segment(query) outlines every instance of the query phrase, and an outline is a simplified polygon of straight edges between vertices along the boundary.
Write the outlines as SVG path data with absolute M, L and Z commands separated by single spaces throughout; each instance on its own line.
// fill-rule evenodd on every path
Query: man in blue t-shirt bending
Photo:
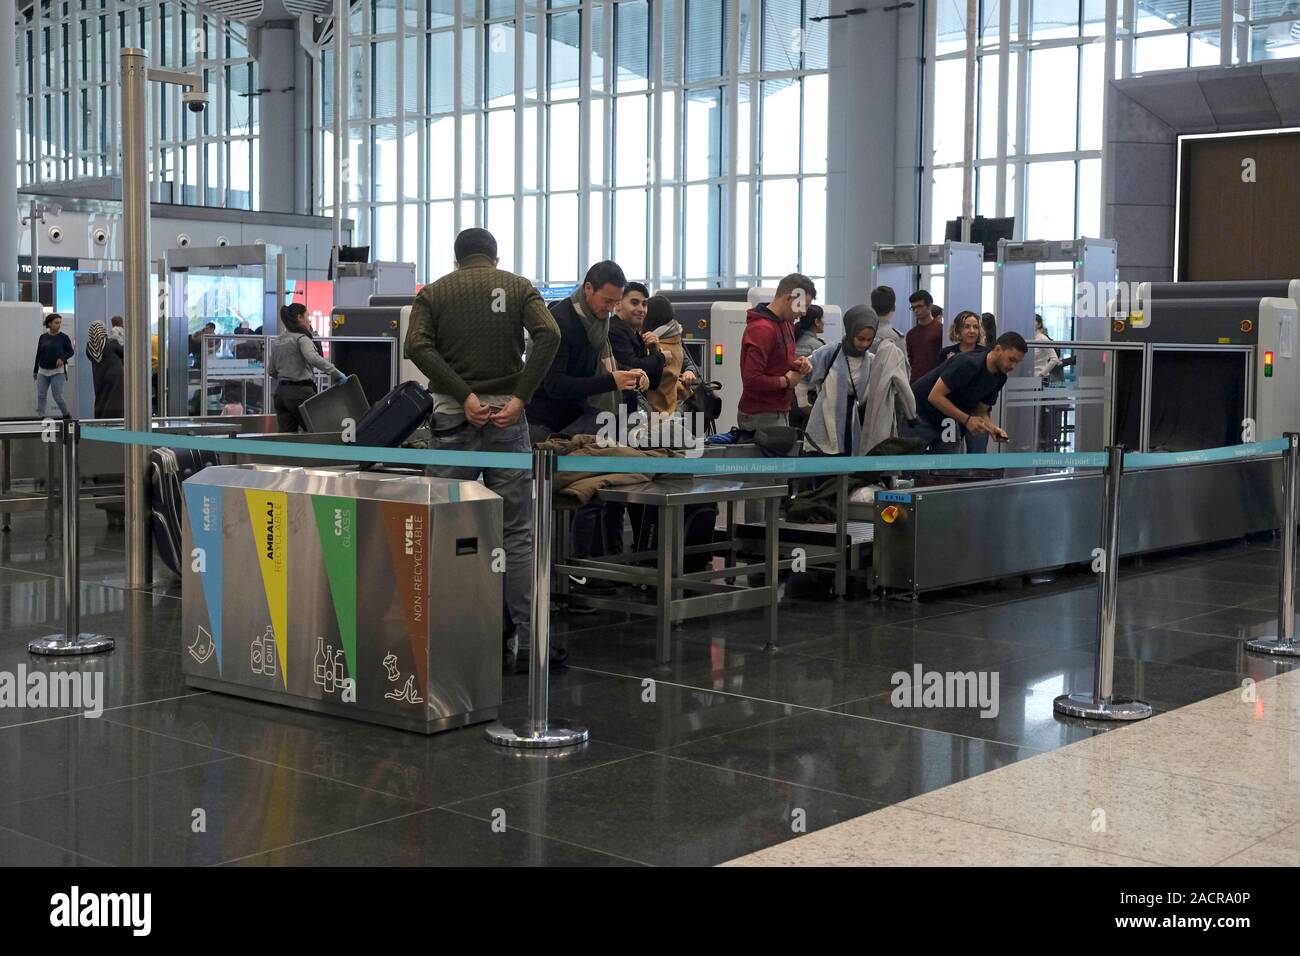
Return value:
M 945 419 L 951 419 L 956 425 L 956 439 L 965 434 L 988 434 L 998 441 L 1007 441 L 1008 435 L 991 420 L 989 413 L 1010 372 L 1023 360 L 1027 352 L 1027 345 L 1023 337 L 1013 331 L 998 337 L 992 349 L 958 353 L 913 383 L 912 387 L 916 401 L 917 420 L 904 426 L 903 434 L 924 440 L 927 450 L 943 451 L 956 450 L 957 441 L 947 445 L 942 441 Z

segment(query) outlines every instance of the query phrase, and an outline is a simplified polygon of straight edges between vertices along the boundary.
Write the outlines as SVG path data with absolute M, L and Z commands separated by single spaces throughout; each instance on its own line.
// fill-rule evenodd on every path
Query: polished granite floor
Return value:
M 83 520 L 83 628 L 119 638 L 111 656 L 56 663 L 27 655 L 26 641 L 61 628 L 61 557 L 38 516 L 19 517 L 0 541 L 0 668 L 103 671 L 107 711 L 93 721 L 61 711 L 0 710 L 0 864 L 335 864 L 704 865 L 728 861 L 837 824 L 927 795 L 1044 753 L 1108 733 L 1055 719 L 1052 698 L 1091 686 L 1096 591 L 1091 575 L 1071 573 L 1040 585 L 968 588 L 910 602 L 783 600 L 779 651 L 763 651 L 759 614 L 694 622 L 675 633 L 673 665 L 656 664 L 650 624 L 604 615 L 557 615 L 572 665 L 552 680 L 552 713 L 584 721 L 593 739 L 580 751 L 525 757 L 493 748 L 477 727 L 428 737 L 191 690 L 180 675 L 179 593 L 161 574 L 152 591 L 123 590 L 123 536 L 89 508 Z M 1125 562 L 1122 574 L 1115 692 L 1143 697 L 1164 713 L 1288 671 L 1291 665 L 1246 655 L 1243 640 L 1274 628 L 1278 555 L 1270 539 Z M 916 662 L 928 670 L 998 672 L 1001 711 L 985 720 L 973 710 L 893 707 L 891 676 Z M 526 677 L 506 678 L 504 717 L 526 713 Z M 1003 799 L 1034 800 L 1032 789 Z

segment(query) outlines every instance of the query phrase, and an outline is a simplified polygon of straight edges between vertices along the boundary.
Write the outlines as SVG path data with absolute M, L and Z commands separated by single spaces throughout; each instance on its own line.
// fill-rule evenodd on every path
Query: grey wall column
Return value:
M 16 127 L 16 65 L 15 56 L 16 30 L 15 26 L 16 14 L 14 0 L 0 0 L 0 300 L 15 302 L 18 298 L 17 249 L 17 171 L 18 157 Z
M 896 106 L 896 88 L 899 70 L 897 14 L 875 11 L 836 22 L 829 32 L 829 113 L 827 207 L 827 274 L 824 301 L 847 307 L 867 301 L 870 288 L 870 255 L 873 242 L 890 242 L 903 238 L 895 235 L 896 170 L 894 144 L 901 137 L 900 118 L 910 128 L 915 107 Z M 850 6 L 861 6 L 853 0 L 834 0 L 831 13 L 841 13 Z
M 302 54 L 298 42 L 296 21 L 268 21 L 259 27 L 261 33 L 258 60 L 263 91 L 259 100 L 261 143 L 259 153 L 260 210 L 294 213 L 294 202 L 298 192 L 295 174 L 298 168 L 297 153 L 305 141 L 298 135 L 300 115 L 298 90 L 299 64 Z

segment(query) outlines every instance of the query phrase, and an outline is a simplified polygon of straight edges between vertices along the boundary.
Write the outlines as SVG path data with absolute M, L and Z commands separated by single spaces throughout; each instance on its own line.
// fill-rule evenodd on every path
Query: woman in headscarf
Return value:
M 86 347 L 86 354 L 91 363 L 92 377 L 94 389 L 94 418 L 122 418 L 124 405 L 124 385 L 123 346 L 116 338 L 110 337 L 103 321 L 97 320 L 90 325 Z
M 815 390 L 815 397 L 805 430 L 805 449 L 829 455 L 855 455 L 861 453 L 861 433 L 874 357 L 869 352 L 879 325 L 879 317 L 869 305 L 852 307 L 844 317 L 844 337 L 838 342 L 825 344 L 811 355 L 812 370 L 808 377 L 810 396 Z

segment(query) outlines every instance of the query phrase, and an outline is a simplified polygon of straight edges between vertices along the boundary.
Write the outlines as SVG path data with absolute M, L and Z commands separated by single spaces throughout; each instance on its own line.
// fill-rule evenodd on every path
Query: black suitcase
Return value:
M 715 531 L 718 515 L 718 508 L 710 503 L 685 506 L 683 520 L 685 532 L 684 547 L 711 544 L 716 540 Z M 641 524 L 637 534 L 635 551 L 656 551 L 658 540 L 657 528 L 659 508 L 649 506 L 644 508 Z M 712 557 L 710 551 L 684 555 L 683 573 L 699 572 L 708 568 Z
M 182 547 L 181 541 L 185 504 L 182 482 L 209 465 L 217 464 L 219 460 L 216 452 L 185 449 L 155 448 L 150 453 L 150 507 L 153 539 L 163 562 L 174 574 L 181 575 Z
M 398 447 L 426 422 L 432 412 L 433 400 L 429 392 L 416 382 L 406 381 L 391 391 L 369 409 L 357 424 L 355 440 L 358 445 L 380 447 Z

